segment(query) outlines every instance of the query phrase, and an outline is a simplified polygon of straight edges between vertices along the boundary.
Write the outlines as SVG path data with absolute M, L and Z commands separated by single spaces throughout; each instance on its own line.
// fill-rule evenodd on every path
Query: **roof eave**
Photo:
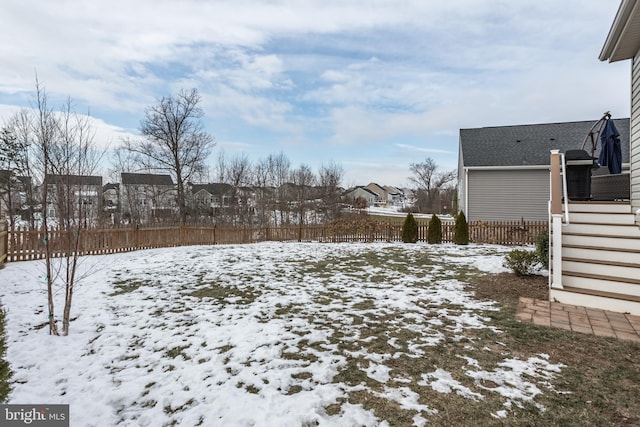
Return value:
M 599 56 L 600 61 L 606 61 L 613 62 L 630 59 L 636 55 L 640 48 L 640 3 L 636 0 L 623 0 L 619 8 L 604 45 Z
M 549 165 L 516 165 L 506 166 L 464 166 L 463 169 L 468 170 L 504 170 L 502 171 L 511 170 L 522 170 L 526 169 L 529 170 L 538 170 L 549 169 Z

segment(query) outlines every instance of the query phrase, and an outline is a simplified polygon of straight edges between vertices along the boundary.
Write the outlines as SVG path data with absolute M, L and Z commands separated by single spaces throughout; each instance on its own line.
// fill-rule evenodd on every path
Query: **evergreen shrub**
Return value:
M 7 345 L 6 340 L 5 317 L 5 310 L 0 307 L 0 403 L 6 403 L 11 389 L 11 380 L 12 374 L 9 363 L 6 359 L 6 353 Z
M 535 240 L 536 248 L 536 254 L 539 262 L 545 269 L 549 269 L 549 232 L 542 232 L 537 235 Z
M 466 218 L 463 211 L 460 211 L 456 217 L 455 221 L 454 238 L 454 243 L 460 245 L 465 245 L 469 244 L 469 227 Z
M 428 227 L 427 239 L 428 243 L 433 244 L 438 244 L 442 242 L 442 227 L 441 220 L 436 216 L 438 215 L 433 214 L 429 222 Z
M 408 213 L 403 224 L 402 231 L 402 241 L 405 243 L 416 243 L 418 239 L 418 226 L 416 221 L 412 214 Z

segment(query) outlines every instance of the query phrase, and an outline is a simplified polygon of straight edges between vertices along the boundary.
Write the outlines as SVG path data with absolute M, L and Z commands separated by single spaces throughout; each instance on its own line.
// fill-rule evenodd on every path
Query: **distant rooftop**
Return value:
M 53 184 L 76 185 L 83 185 L 102 186 L 102 176 L 71 175 L 66 175 L 48 174 L 46 178 L 48 183 Z
M 174 185 L 174 184 L 170 175 L 160 174 L 150 174 L 128 173 L 121 173 L 121 181 L 123 185 L 161 185 L 170 186 Z

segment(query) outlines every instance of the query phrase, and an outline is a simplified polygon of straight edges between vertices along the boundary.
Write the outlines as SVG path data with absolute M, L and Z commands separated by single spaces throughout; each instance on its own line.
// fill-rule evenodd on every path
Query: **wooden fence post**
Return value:
M 8 228 L 6 220 L 5 222 L 0 222 L 0 268 L 7 261 L 8 255 Z
M 135 249 L 139 249 L 139 224 L 137 224 L 135 225 L 134 234 L 134 247 Z

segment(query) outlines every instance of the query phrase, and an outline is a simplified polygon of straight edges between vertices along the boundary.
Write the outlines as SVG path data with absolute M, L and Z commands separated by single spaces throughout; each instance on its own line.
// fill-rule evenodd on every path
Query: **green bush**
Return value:
M 428 228 L 427 239 L 428 243 L 433 244 L 442 243 L 442 226 L 441 221 L 434 213 L 431 219 L 428 224 Z
M 402 241 L 405 243 L 416 243 L 418 239 L 418 226 L 416 221 L 412 214 L 408 213 L 403 224 L 402 231 Z
M 0 403 L 5 403 L 11 390 L 10 381 L 11 375 L 12 375 L 8 361 L 5 360 L 6 352 L 6 342 L 5 319 L 5 310 L 0 307 Z
M 519 277 L 531 275 L 534 273 L 538 263 L 538 257 L 536 253 L 532 251 L 515 249 L 506 255 L 503 263 L 505 267 L 511 269 Z
M 535 237 L 536 250 L 536 254 L 539 262 L 545 269 L 549 269 L 549 232 L 542 232 Z
M 467 221 L 463 211 L 460 211 L 456 217 L 455 221 L 454 236 L 454 243 L 460 245 L 465 245 L 469 244 L 469 229 Z

